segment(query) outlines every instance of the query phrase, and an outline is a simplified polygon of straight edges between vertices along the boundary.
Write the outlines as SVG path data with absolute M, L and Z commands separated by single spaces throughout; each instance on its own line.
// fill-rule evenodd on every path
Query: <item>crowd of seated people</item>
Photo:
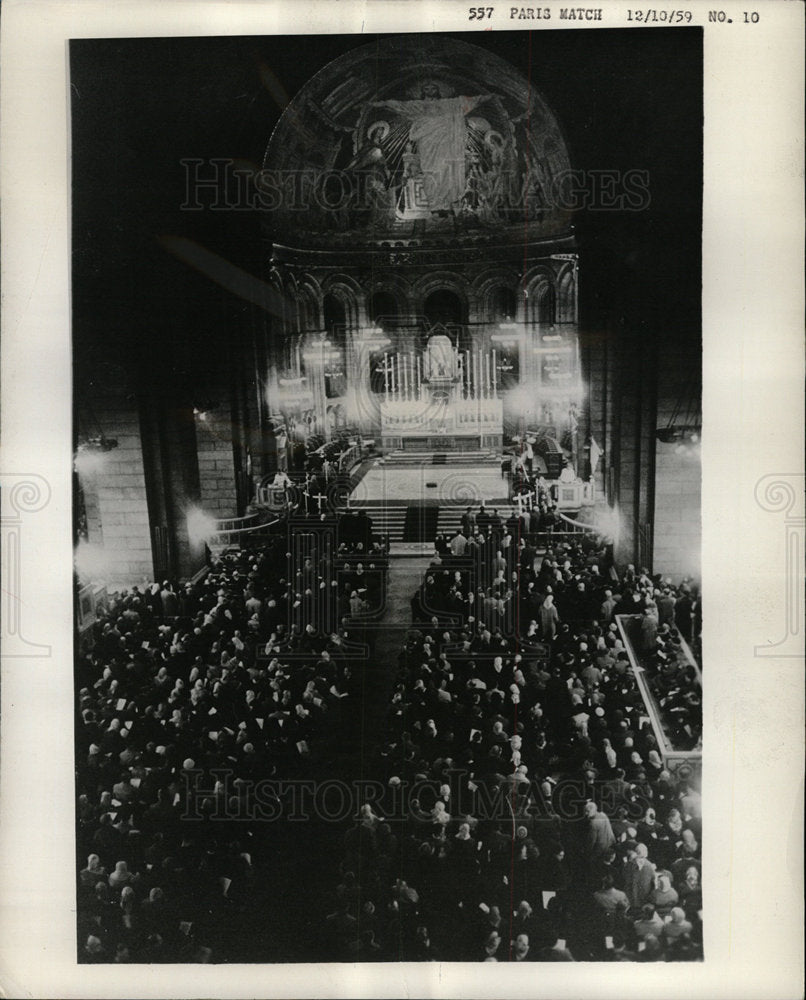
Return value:
M 260 898 L 255 886 L 273 860 L 255 855 L 254 825 L 244 820 L 244 798 L 251 784 L 265 778 L 294 778 L 315 769 L 317 746 L 338 725 L 342 701 L 353 693 L 355 662 L 349 639 L 350 622 L 378 608 L 386 565 L 342 552 L 334 575 L 332 553 L 300 529 L 279 534 L 260 549 L 221 555 L 198 582 L 175 586 L 170 581 L 116 592 L 76 653 L 77 905 L 79 960 L 89 962 L 244 961 L 244 941 L 254 938 Z
M 630 568 L 618 585 L 603 568 L 606 551 L 601 539 L 561 543 L 538 555 L 528 537 L 501 546 L 506 526 L 488 531 L 475 552 L 448 544 L 436 557 L 412 603 L 414 621 L 403 648 L 389 711 L 390 738 L 377 768 L 383 793 L 364 803 L 342 840 L 342 855 L 323 929 L 331 958 L 338 960 L 551 961 L 668 961 L 702 959 L 699 769 L 685 764 L 673 772 L 665 766 L 614 617 L 653 605 L 670 585 Z

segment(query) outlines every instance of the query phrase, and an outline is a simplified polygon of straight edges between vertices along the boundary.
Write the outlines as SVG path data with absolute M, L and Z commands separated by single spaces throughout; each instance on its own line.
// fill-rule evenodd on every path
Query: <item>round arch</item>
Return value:
M 347 329 L 355 329 L 360 326 L 362 313 L 360 306 L 362 299 L 362 290 L 356 281 L 347 275 L 339 274 L 323 284 L 322 288 L 323 296 L 323 308 L 328 295 L 332 295 L 340 303 L 344 313 L 344 324 Z
M 555 276 L 549 267 L 542 266 L 531 270 L 524 291 L 526 320 L 531 323 L 552 324 L 556 321 L 556 293 Z
M 510 269 L 497 269 L 492 272 L 485 272 L 476 282 L 476 293 L 478 318 L 483 322 L 500 322 L 507 318 L 514 320 L 517 314 L 518 275 Z

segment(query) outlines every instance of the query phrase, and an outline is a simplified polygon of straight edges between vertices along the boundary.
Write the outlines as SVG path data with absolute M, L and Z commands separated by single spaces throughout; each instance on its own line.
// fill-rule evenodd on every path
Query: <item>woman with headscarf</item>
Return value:
M 540 620 L 542 636 L 545 641 L 550 642 L 555 638 L 559 617 L 557 609 L 554 603 L 554 597 L 552 593 L 548 593 L 540 609 Z
M 645 768 L 650 781 L 654 781 L 659 777 L 663 770 L 663 762 L 657 749 L 649 749 L 647 755 L 645 762 Z
M 602 753 L 608 768 L 613 772 L 617 766 L 617 756 L 609 738 L 604 738 L 602 741 Z
M 639 919 L 635 920 L 633 925 L 636 936 L 640 939 L 644 939 L 648 935 L 660 936 L 664 929 L 664 921 L 651 903 L 646 903 L 641 909 L 641 915 Z
M 157 692 L 167 691 L 172 683 L 172 679 L 168 674 L 167 668 L 165 666 L 161 666 L 157 672 L 153 682 L 154 687 L 156 688 Z
M 81 884 L 84 886 L 94 887 L 98 882 L 103 880 L 106 876 L 106 869 L 100 865 L 100 859 L 98 855 L 93 853 L 88 856 L 87 863 L 87 867 L 81 870 L 80 875 Z
M 574 695 L 572 701 L 571 720 L 577 735 L 585 740 L 588 736 L 588 723 L 590 719 L 590 715 L 586 710 L 582 698 L 578 695 Z
M 126 861 L 118 861 L 113 872 L 109 875 L 108 880 L 110 887 L 114 889 L 120 889 L 131 884 L 135 881 L 137 876 L 129 871 Z
M 360 807 L 358 817 L 359 825 L 368 829 L 374 831 L 380 821 L 380 817 L 374 813 L 369 803 L 365 803 Z
M 693 832 L 690 828 L 685 828 L 682 832 L 680 845 L 678 849 L 678 856 L 687 859 L 699 859 L 700 855 L 700 846 Z
M 689 916 L 696 915 L 702 907 L 702 893 L 699 870 L 695 865 L 691 865 L 686 869 L 682 883 L 678 883 L 679 902 Z
M 435 827 L 440 828 L 445 828 L 451 822 L 451 817 L 447 810 L 444 802 L 437 800 L 431 812 L 431 820 Z
M 481 960 L 487 962 L 498 962 L 497 953 L 502 939 L 497 930 L 492 930 L 485 939 Z
M 120 905 L 122 924 L 129 930 L 133 930 L 136 919 L 137 903 L 134 890 L 130 885 L 125 885 L 121 891 Z
M 667 942 L 672 942 L 684 936 L 690 935 L 692 930 L 692 923 L 687 920 L 684 910 L 680 907 L 672 907 L 669 917 L 665 923 L 663 933 Z

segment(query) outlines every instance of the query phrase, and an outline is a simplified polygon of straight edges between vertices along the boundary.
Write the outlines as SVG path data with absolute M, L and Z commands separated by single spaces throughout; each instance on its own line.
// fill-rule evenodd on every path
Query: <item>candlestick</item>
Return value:
M 385 397 L 388 402 L 389 386 L 388 353 L 384 351 L 384 381 Z
M 493 394 L 494 398 L 497 398 L 497 362 L 496 351 L 494 348 L 492 352 L 493 372 Z

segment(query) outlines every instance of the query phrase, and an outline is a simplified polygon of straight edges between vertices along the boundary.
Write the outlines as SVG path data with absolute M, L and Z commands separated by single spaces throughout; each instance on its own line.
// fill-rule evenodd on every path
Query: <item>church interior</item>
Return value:
M 85 40 L 71 43 L 72 120 L 77 952 L 85 962 L 520 961 L 702 960 L 700 567 L 702 44 L 698 30 L 425 35 Z

